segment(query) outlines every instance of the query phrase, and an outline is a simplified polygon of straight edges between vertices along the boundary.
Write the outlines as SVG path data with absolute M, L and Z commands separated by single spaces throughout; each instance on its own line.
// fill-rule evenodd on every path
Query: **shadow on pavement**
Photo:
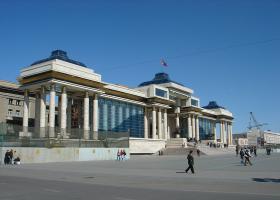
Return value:
M 252 178 L 253 181 L 258 182 L 267 182 L 280 183 L 280 179 L 272 178 Z

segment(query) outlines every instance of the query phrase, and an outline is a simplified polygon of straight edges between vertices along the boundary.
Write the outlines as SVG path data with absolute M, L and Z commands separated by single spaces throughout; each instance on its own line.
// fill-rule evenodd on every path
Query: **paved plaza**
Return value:
M 242 166 L 238 157 L 234 155 L 208 156 L 195 157 L 195 166 L 196 174 L 187 174 L 183 172 L 186 167 L 186 156 L 132 156 L 131 160 L 123 161 L 104 161 L 38 164 L 23 164 L 19 166 L 1 166 L 0 171 L 0 200 L 38 199 L 42 200 L 49 199 L 55 200 L 88 199 L 139 200 L 159 199 L 163 200 L 172 199 L 199 199 L 197 200 L 209 199 L 280 199 L 280 154 L 273 154 L 269 156 L 261 154 L 256 158 L 252 158 L 253 166 Z

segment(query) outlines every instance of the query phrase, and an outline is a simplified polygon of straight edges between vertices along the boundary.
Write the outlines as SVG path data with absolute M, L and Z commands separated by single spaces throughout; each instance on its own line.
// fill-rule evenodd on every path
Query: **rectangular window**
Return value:
M 194 99 L 191 99 L 191 105 L 194 106 L 198 106 L 198 101 Z
M 20 110 L 16 110 L 16 116 L 20 116 Z
M 20 100 L 16 100 L 16 105 L 19 106 L 20 106 Z
M 12 109 L 8 109 L 8 115 L 12 115 L 13 110 Z
M 156 96 L 158 96 L 162 97 L 167 98 L 167 92 L 163 90 L 156 88 L 155 90 Z
M 13 105 L 13 99 L 9 99 L 9 105 Z

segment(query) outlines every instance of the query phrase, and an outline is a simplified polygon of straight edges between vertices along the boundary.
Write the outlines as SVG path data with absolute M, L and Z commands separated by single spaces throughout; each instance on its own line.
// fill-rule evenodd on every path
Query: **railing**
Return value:
M 60 147 L 66 147 L 101 148 L 109 148 L 113 147 L 118 148 L 129 148 L 129 132 L 116 132 L 102 131 L 103 132 L 84 131 L 83 129 L 75 128 L 63 130 L 59 128 L 40 128 L 28 127 L 28 130 L 23 130 L 23 127 L 19 125 L 3 123 L 0 123 L 0 147 L 43 147 L 47 148 Z

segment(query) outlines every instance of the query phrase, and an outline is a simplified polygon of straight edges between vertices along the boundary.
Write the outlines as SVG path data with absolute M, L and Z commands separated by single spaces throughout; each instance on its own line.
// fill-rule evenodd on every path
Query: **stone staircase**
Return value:
M 167 139 L 166 148 L 180 148 L 185 147 L 187 143 L 186 138 L 172 138 L 168 140 Z
M 196 155 L 198 148 L 200 151 L 200 155 L 218 155 L 235 154 L 235 148 L 211 148 L 203 143 L 195 145 L 193 142 L 186 142 L 188 141 L 184 138 L 172 138 L 167 141 L 166 148 L 164 149 L 162 149 L 162 154 L 165 155 L 187 155 L 191 149 L 192 151 L 193 149 L 193 154 Z
M 209 146 L 203 145 L 198 145 L 197 148 L 199 148 L 201 152 L 202 152 L 207 155 L 223 155 L 230 154 L 235 155 L 235 148 L 212 148 L 214 147 L 210 148 Z
M 195 149 L 194 145 L 188 145 L 186 138 L 172 138 L 167 141 L 166 148 L 162 150 L 163 155 L 187 155 L 191 149 L 192 151 L 193 149 L 193 153 L 195 156 L 196 152 L 196 147 Z M 203 154 L 202 151 L 201 153 Z

